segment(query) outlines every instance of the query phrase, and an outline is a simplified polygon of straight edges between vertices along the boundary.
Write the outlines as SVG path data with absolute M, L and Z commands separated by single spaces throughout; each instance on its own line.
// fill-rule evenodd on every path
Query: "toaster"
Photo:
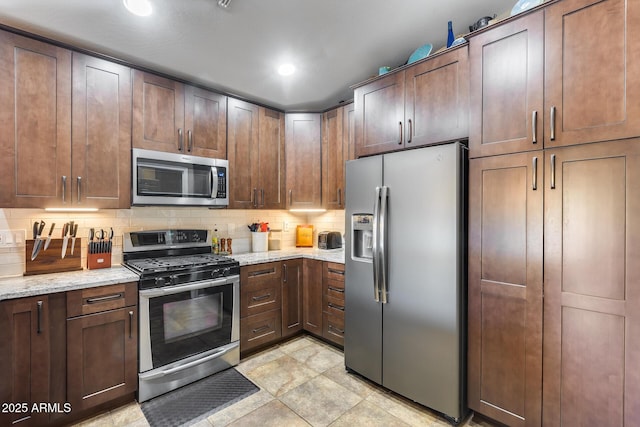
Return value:
M 334 249 L 342 247 L 342 237 L 340 232 L 330 231 L 323 231 L 318 233 L 318 249 Z

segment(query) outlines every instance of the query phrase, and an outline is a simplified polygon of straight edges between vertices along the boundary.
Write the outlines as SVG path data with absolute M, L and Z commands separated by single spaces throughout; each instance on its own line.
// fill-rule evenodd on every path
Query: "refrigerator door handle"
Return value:
M 380 285 L 380 299 L 383 304 L 387 304 L 387 267 L 386 244 L 387 233 L 386 231 L 387 227 L 388 187 L 384 185 L 381 190 L 381 205 L 380 210 L 379 233 L 379 247 L 380 257 L 379 261 L 380 267 L 379 281 Z
M 373 274 L 374 296 L 376 302 L 380 301 L 379 272 L 379 265 L 378 252 L 379 246 L 378 242 L 379 236 L 378 228 L 380 208 L 380 187 L 376 187 L 375 190 L 376 194 L 373 211 L 372 241 L 372 256 Z

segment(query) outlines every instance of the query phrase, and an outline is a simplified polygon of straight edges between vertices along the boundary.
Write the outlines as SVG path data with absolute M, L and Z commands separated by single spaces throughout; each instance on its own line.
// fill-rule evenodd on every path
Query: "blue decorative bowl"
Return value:
M 433 47 L 432 44 L 425 44 L 414 51 L 409 58 L 407 64 L 410 64 L 417 61 L 427 57 L 431 52 Z

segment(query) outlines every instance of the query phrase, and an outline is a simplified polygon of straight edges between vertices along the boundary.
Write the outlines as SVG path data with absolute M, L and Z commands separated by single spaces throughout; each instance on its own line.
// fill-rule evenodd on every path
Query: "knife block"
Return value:
M 87 267 L 89 270 L 105 268 L 111 268 L 111 262 L 112 252 L 102 252 L 100 253 L 87 253 Z
M 74 249 L 74 254 L 71 256 L 71 239 L 69 239 L 67 246 L 66 254 L 64 259 L 60 258 L 63 244 L 63 238 L 52 238 L 49 246 L 45 252 L 44 247 L 46 240 L 42 241 L 42 246 L 35 260 L 31 260 L 32 252 L 35 240 L 31 239 L 26 240 L 25 251 L 25 261 L 26 267 L 25 276 L 30 275 L 50 273 L 64 272 L 82 270 L 81 255 L 82 242 L 81 238 L 77 238 Z

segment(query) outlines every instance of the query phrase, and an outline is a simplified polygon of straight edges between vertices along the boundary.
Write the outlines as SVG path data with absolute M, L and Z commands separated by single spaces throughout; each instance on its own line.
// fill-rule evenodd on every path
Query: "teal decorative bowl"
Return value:
M 410 64 L 417 61 L 427 57 L 431 52 L 433 47 L 432 44 L 425 44 L 414 51 L 409 58 L 407 64 Z

